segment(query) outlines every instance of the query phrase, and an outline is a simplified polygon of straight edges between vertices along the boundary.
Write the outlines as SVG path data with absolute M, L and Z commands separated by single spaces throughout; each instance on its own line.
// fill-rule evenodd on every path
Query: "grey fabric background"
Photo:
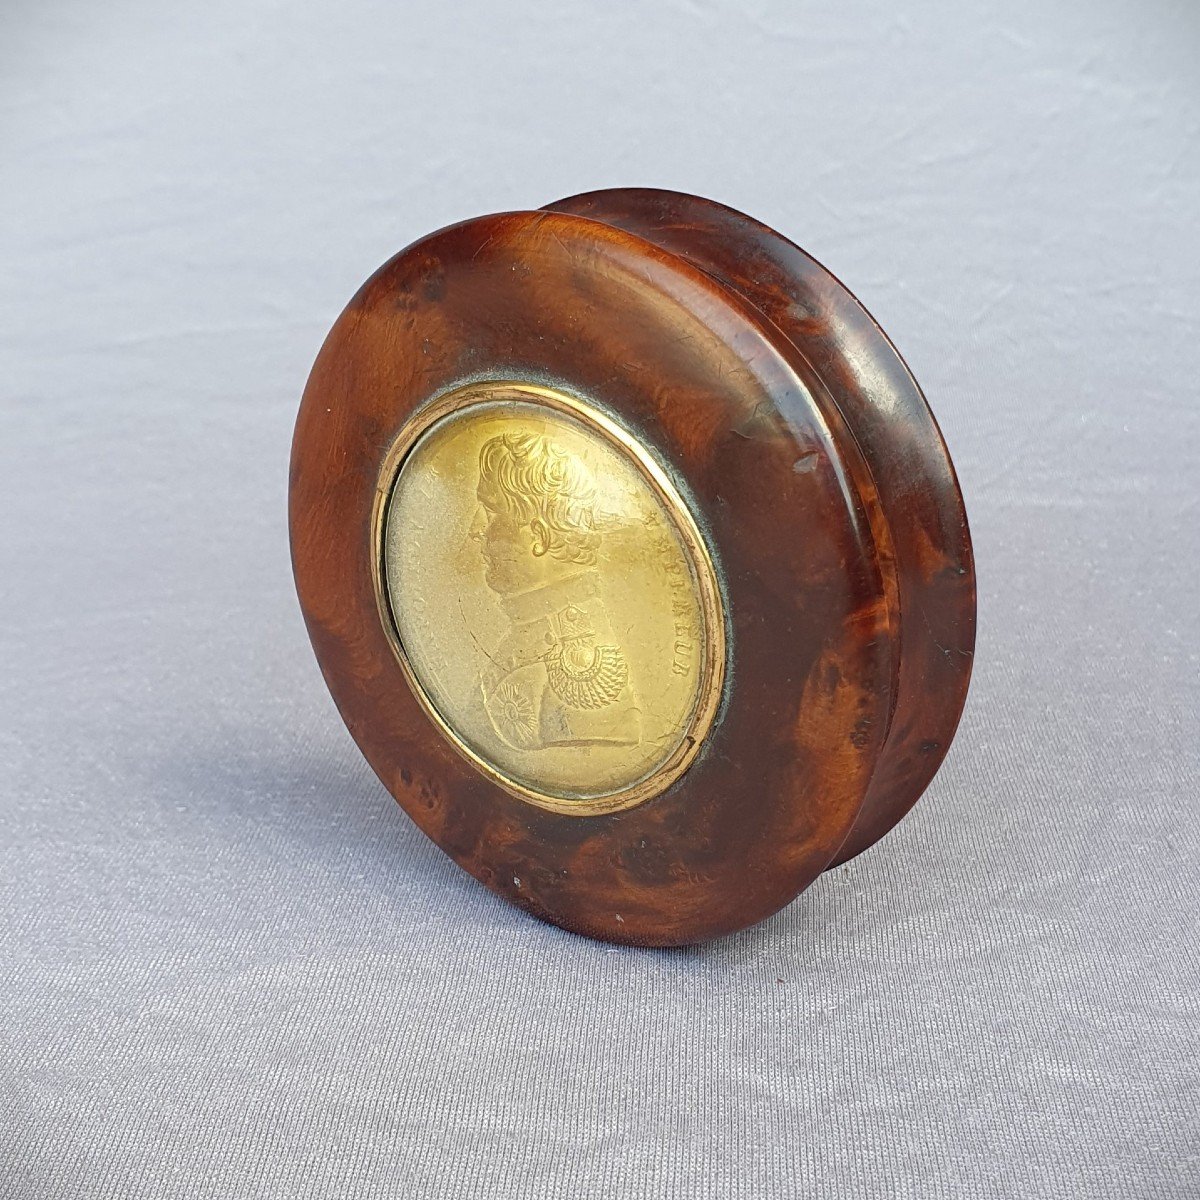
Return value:
M 27 1200 L 72 1197 L 1183 1197 L 1200 1195 L 1198 698 L 1200 7 L 1163 0 L 821 5 L 715 0 L 644 4 L 5 0 L 0 28 L 0 1195 Z M 285 538 L 286 467 L 295 404 L 325 329 L 365 275 L 407 242 L 453 220 L 617 184 L 651 184 L 704 193 L 753 213 L 795 238 L 849 282 L 892 334 L 923 383 L 955 453 L 976 536 L 982 614 L 975 683 L 958 742 L 926 799 L 891 837 L 754 931 L 694 950 L 649 953 L 594 945 L 518 915 L 459 872 L 410 825 L 361 760 L 324 690 L 294 602 Z

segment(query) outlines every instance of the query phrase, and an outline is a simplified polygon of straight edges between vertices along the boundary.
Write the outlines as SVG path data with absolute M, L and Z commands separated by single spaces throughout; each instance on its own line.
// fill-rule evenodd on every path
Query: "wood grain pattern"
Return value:
M 652 189 L 618 189 L 576 196 L 547 206 L 622 227 L 688 260 L 748 300 L 779 329 L 810 366 L 849 425 L 869 467 L 878 501 L 875 512 L 886 520 L 888 535 L 876 530 L 877 544 L 893 561 L 900 659 L 889 731 L 862 810 L 833 866 L 862 852 L 892 828 L 917 802 L 945 757 L 962 713 L 973 664 L 976 604 L 973 554 L 962 498 L 945 443 L 920 388 L 892 343 L 858 300 L 827 269 L 775 231 L 738 212 L 702 198 Z
M 509 213 L 468 221 L 425 238 L 386 264 L 361 289 L 329 333 L 304 393 L 293 446 L 290 506 L 293 562 L 301 605 L 325 679 L 353 736 L 380 778 L 423 830 L 472 875 L 528 912 L 589 936 L 643 945 L 687 944 L 745 927 L 784 906 L 834 860 L 863 847 L 912 800 L 953 731 L 945 689 L 966 686 L 910 634 L 912 597 L 925 596 L 934 631 L 960 633 L 970 550 L 947 536 L 957 492 L 947 458 L 939 476 L 912 482 L 914 517 L 881 461 L 892 433 L 864 433 L 846 381 L 870 372 L 870 363 L 840 367 L 838 346 L 819 352 L 844 314 L 840 297 L 815 273 L 829 308 L 809 318 L 807 340 L 767 299 L 786 296 L 787 256 L 765 236 L 761 258 L 748 258 L 745 227 L 728 228 L 681 196 L 675 236 L 663 234 L 663 193 L 623 193 L 562 203 L 573 210 Z M 373 592 L 371 516 L 381 466 L 399 427 L 421 406 L 452 387 L 486 378 L 524 380 L 570 391 L 611 414 L 667 468 L 697 518 L 718 569 L 728 618 L 728 669 L 721 711 L 695 763 L 667 791 L 631 810 L 584 818 L 537 809 L 489 782 L 437 731 L 413 694 L 386 640 Z M 928 450 L 895 449 L 928 476 Z M 932 659 L 927 677 L 904 660 Z M 928 446 L 929 419 L 912 441 Z M 737 259 L 748 263 L 737 285 Z

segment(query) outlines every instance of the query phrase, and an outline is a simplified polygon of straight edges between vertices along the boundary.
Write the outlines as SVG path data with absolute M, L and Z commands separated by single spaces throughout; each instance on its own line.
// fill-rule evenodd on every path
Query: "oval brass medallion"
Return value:
M 684 771 L 697 753 L 717 711 L 724 670 L 724 617 L 713 565 L 700 532 L 672 482 L 639 444 L 606 416 L 565 393 L 525 383 L 468 384 L 426 406 L 403 428 L 384 465 L 376 508 L 377 592 L 394 649 L 418 697 L 449 739 L 496 782 L 535 805 L 584 816 L 629 807 L 657 795 Z

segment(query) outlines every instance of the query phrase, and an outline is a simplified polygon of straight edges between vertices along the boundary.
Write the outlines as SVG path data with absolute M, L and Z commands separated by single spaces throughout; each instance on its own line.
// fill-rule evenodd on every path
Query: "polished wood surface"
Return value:
M 353 736 L 382 781 L 427 834 L 478 880 L 538 917 L 591 936 L 644 945 L 685 944 L 740 929 L 786 905 L 828 865 L 867 846 L 911 805 L 940 760 L 962 706 L 973 624 L 973 574 L 957 488 L 935 426 L 898 355 L 839 284 L 779 236 L 707 201 L 622 191 L 565 201 L 554 211 L 508 213 L 468 221 L 425 238 L 386 264 L 360 290 L 328 335 L 304 393 L 293 446 L 290 508 L 293 560 L 301 604 L 324 677 Z M 372 586 L 372 514 L 382 465 L 397 431 L 416 410 L 446 390 L 477 379 L 512 379 L 564 388 L 605 409 L 670 472 L 706 538 L 724 590 L 729 663 L 720 712 L 694 763 L 667 791 L 626 811 L 583 818 L 535 808 L 486 779 L 433 727 L 388 645 Z M 884 390 L 911 416 L 876 415 Z
M 897 350 L 858 300 L 822 265 L 775 231 L 745 215 L 702 198 L 654 189 L 618 189 L 575 196 L 548 206 L 625 228 L 698 266 L 748 300 L 778 328 L 803 357 L 849 425 L 869 467 L 877 499 L 877 546 L 893 560 L 897 613 L 908 617 L 893 623 L 901 654 L 888 735 L 861 812 L 832 865 L 840 864 L 869 847 L 907 813 L 931 781 L 948 750 L 963 708 L 973 663 L 976 603 L 973 555 L 962 498 L 945 443 L 919 387 Z

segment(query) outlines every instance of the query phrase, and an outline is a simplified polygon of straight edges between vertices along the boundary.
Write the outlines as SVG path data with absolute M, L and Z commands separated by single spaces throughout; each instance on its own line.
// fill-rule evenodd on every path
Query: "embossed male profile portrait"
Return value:
M 490 651 L 481 686 L 486 711 L 497 734 L 510 746 L 522 750 L 594 743 L 636 744 L 641 739 L 641 720 L 628 662 L 609 620 L 598 563 L 606 528 L 611 531 L 619 518 L 599 510 L 595 485 L 583 458 L 544 435 L 521 429 L 489 438 L 480 452 L 477 495 L 481 508 L 471 532 L 480 540 L 487 585 L 498 597 L 510 627 L 502 641 Z
M 416 695 L 443 734 L 504 787 L 537 805 L 585 815 L 633 804 L 665 786 L 690 763 L 715 711 L 724 655 L 719 594 L 713 568 L 683 502 L 638 446 L 581 402 L 543 388 L 523 385 L 470 385 L 430 407 L 393 449 L 394 474 L 384 473 L 379 535 L 381 606 L 395 633 L 394 647 Z

